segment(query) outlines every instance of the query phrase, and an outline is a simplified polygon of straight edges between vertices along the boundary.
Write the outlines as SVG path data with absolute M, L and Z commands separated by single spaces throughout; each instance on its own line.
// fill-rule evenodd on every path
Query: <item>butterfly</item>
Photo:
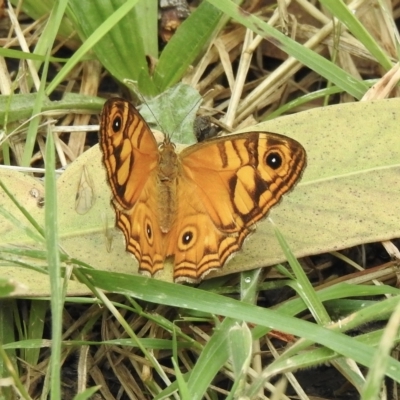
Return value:
M 293 188 L 300 178 L 306 165 L 306 153 L 302 145 L 293 139 L 274 133 L 254 131 L 215 138 L 187 147 L 178 154 L 175 150 L 175 146 L 167 135 L 161 145 L 157 143 L 148 125 L 133 105 L 119 97 L 107 100 L 101 114 L 99 138 L 108 180 L 112 193 L 112 203 L 116 216 L 116 224 L 124 234 L 127 250 L 135 256 L 139 264 L 139 271 L 150 277 L 162 269 L 167 258 L 171 259 L 174 267 L 174 282 L 198 282 L 211 271 L 220 269 L 233 254 L 241 248 L 245 239 L 254 229 L 254 224 L 266 216 L 270 209 L 279 202 L 284 194 Z

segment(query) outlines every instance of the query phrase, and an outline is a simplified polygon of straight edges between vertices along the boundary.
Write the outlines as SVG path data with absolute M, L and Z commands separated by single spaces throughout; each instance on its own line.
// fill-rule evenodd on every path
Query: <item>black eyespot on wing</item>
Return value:
M 282 158 L 281 154 L 280 154 L 277 152 L 270 152 L 266 157 L 265 161 L 267 166 L 274 170 L 279 169 L 281 166 L 283 161 Z
M 182 236 L 182 244 L 186 246 L 193 240 L 193 232 L 190 231 L 186 231 Z
M 120 132 L 122 124 L 122 120 L 120 116 L 119 115 L 114 118 L 113 117 L 112 125 L 112 129 L 114 133 Z
M 152 239 L 152 235 L 153 237 L 151 225 L 148 222 L 146 225 L 146 231 L 147 237 L 149 240 L 150 242 Z

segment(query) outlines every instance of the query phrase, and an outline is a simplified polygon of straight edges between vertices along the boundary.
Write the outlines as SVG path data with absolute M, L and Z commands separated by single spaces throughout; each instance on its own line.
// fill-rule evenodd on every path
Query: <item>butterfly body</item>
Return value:
M 162 269 L 166 259 L 171 257 L 174 267 L 174 280 L 194 282 L 200 280 L 210 271 L 221 268 L 233 253 L 240 249 L 246 236 L 252 231 L 254 224 L 265 216 L 273 205 L 279 202 L 283 194 L 290 190 L 299 179 L 306 163 L 305 149 L 295 140 L 276 134 L 261 132 L 251 132 L 212 139 L 186 148 L 178 154 L 168 137 L 158 146 L 151 131 L 134 106 L 121 99 L 111 99 L 106 102 L 101 116 L 100 141 L 109 182 L 113 193 L 113 202 L 117 224 L 125 236 L 127 250 L 134 254 L 138 261 L 140 271 L 151 276 Z
M 157 176 L 157 181 L 156 185 L 157 195 L 158 213 L 157 217 L 160 229 L 163 233 L 168 233 L 171 228 L 176 211 L 178 167 L 179 169 L 177 153 L 176 154 L 174 145 L 167 139 L 159 148 L 159 154 L 158 168 L 156 168 Z

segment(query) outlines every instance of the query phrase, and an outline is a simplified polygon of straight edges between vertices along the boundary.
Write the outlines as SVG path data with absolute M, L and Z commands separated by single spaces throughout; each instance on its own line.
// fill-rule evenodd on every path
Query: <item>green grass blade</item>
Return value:
M 29 339 L 40 339 L 43 337 L 43 333 L 45 321 L 45 316 L 49 305 L 48 301 L 42 301 L 32 300 L 30 305 L 29 322 L 27 328 L 27 335 Z M 39 358 L 40 350 L 39 348 L 33 349 L 27 349 L 25 352 L 25 360 L 27 364 L 33 366 L 37 365 Z
M 90 399 L 95 397 L 92 397 L 96 392 L 100 390 L 101 386 L 99 385 L 87 389 L 80 393 L 75 396 L 74 396 L 73 400 L 85 400 Z
M 80 25 L 78 29 L 84 32 L 87 38 L 80 48 L 78 49 L 64 66 L 49 85 L 46 92 L 48 94 L 52 93 L 61 82 L 78 62 L 82 60 L 83 56 L 93 48 L 95 52 L 100 52 L 98 56 L 104 66 L 121 82 L 126 78 L 137 80 L 143 68 L 148 68 L 145 64 L 144 49 L 137 35 L 131 37 L 129 34 L 131 30 L 126 31 L 117 29 L 116 25 L 126 16 L 133 7 L 137 4 L 138 0 L 130 0 L 121 3 L 122 5 L 114 11 L 114 7 L 110 1 L 103 1 L 99 3 L 71 0 L 69 12 L 73 14 Z M 116 29 L 110 38 L 114 35 L 119 39 L 109 41 L 108 39 L 104 41 L 100 47 L 94 47 L 113 28 Z M 122 37 L 130 43 L 130 54 L 127 46 L 119 47 L 122 41 Z M 131 66 L 127 61 L 133 53 L 135 55 L 135 59 Z M 123 25 L 129 24 L 129 20 Z
M 189 67 L 195 60 L 205 49 L 207 45 L 218 31 L 220 24 L 227 21 L 227 17 L 224 17 L 223 13 L 206 2 L 202 2 L 181 25 L 162 52 L 159 61 L 156 66 L 154 77 L 155 87 L 161 92 L 179 81 L 187 71 Z
M 236 320 L 229 318 L 225 318 L 223 322 L 218 327 L 204 348 L 191 372 L 188 382 L 188 386 L 191 392 L 192 398 L 194 400 L 199 400 L 204 398 L 204 394 L 215 377 L 228 359 L 229 355 L 226 341 L 227 337 L 227 332 L 237 324 Z
M 325 302 L 343 298 L 354 297 L 360 297 L 381 296 L 389 294 L 398 297 L 400 293 L 399 289 L 384 285 L 378 287 L 341 283 L 317 292 L 321 302 Z M 349 330 L 376 319 L 377 314 L 386 320 L 393 311 L 394 305 L 385 301 L 372 302 L 372 305 L 365 307 L 361 307 L 353 314 L 351 319 L 341 325 L 341 331 Z M 279 307 L 279 311 L 287 315 L 296 315 L 306 310 L 306 306 L 303 300 L 299 298 L 290 300 Z M 269 329 L 260 326 L 253 328 L 253 334 L 254 338 L 259 338 L 268 333 Z
M 21 164 L 26 167 L 30 166 L 30 162 L 32 157 L 34 147 L 36 143 L 36 139 L 39 125 L 40 121 L 40 116 L 39 116 L 45 95 L 44 90 L 46 82 L 49 63 L 48 58 L 50 54 L 50 48 L 46 55 L 47 60 L 45 61 L 39 89 L 38 89 L 32 111 L 32 116 L 29 125 L 26 139 Z
M 319 343 L 364 365 L 369 365 L 373 356 L 373 350 L 351 338 L 315 324 L 287 316 L 279 312 L 254 306 L 215 294 L 190 287 L 181 286 L 138 276 L 122 274 L 113 274 L 113 279 L 108 272 L 96 270 L 90 270 L 87 275 L 94 285 L 108 291 L 114 291 L 118 287 L 118 292 L 144 300 L 155 303 L 213 313 L 241 320 L 269 328 L 278 330 L 302 337 L 316 343 Z M 387 375 L 400 382 L 400 363 L 391 358 L 386 371 Z M 85 270 L 80 271 L 86 274 Z
M 43 55 L 31 53 L 24 52 L 19 50 L 4 48 L 0 48 L 0 56 L 7 57 L 5 58 L 10 58 L 24 60 L 31 60 L 43 62 L 45 61 L 45 56 Z M 48 59 L 52 62 L 66 62 L 68 59 L 65 58 L 51 57 Z
M 248 302 L 246 303 L 254 304 L 257 302 L 258 294 L 258 284 L 260 275 L 263 269 L 260 268 L 258 269 L 242 272 L 240 278 L 240 289 L 241 301 Z
M 39 37 L 34 50 L 34 54 L 45 56 L 48 52 L 49 53 L 43 61 L 38 60 L 34 62 L 35 69 L 38 70 L 43 62 L 49 61 L 50 55 L 50 50 L 53 46 L 55 40 L 59 33 L 64 17 L 65 12 L 68 2 L 68 0 L 61 1 L 55 2 L 46 25 L 45 26 L 42 33 Z
M 384 378 L 386 366 L 390 358 L 390 352 L 393 346 L 395 345 L 400 322 L 400 301 L 390 318 L 388 323 L 384 331 L 380 342 L 374 356 L 374 360 L 371 364 L 361 397 L 364 400 L 371 400 L 378 399 Z
M 20 7 L 22 11 L 32 18 L 34 20 L 38 20 L 44 17 L 49 15 L 52 11 L 56 2 L 53 0 L 43 0 L 39 1 L 35 0 L 25 0 L 21 3 L 19 0 L 11 0 L 10 2 L 16 7 Z M 74 29 L 70 21 L 64 15 L 61 22 L 58 26 L 54 25 L 57 31 L 57 36 L 60 41 L 66 40 L 75 41 L 77 37 L 73 37 Z
M 51 49 L 55 40 L 69 0 L 61 0 L 54 3 L 54 6 L 50 14 L 48 22 L 45 31 L 45 36 L 40 39 L 41 43 L 47 46 L 45 50 L 46 57 L 44 62 L 44 66 L 41 79 L 40 86 L 37 92 L 37 96 L 33 110 L 33 116 L 29 126 L 22 159 L 22 166 L 29 166 L 33 151 L 34 146 L 36 142 L 36 136 L 40 120 L 38 116 L 37 116 L 41 110 L 41 105 L 43 104 L 43 100 L 45 96 L 45 88 L 49 63 L 49 58 L 51 53 Z
M 179 389 L 180 399 L 187 400 L 191 400 L 192 398 L 187 384 L 184 378 L 184 376 L 181 372 L 179 366 L 174 358 L 172 358 L 172 362 L 176 376 L 176 381 L 178 385 Z
M 321 324 L 326 324 L 331 322 L 330 318 L 323 305 L 307 277 L 303 269 L 291 251 L 288 244 L 278 228 L 274 225 L 275 234 L 282 249 L 296 277 L 296 281 L 291 286 L 293 287 L 303 300 L 316 321 Z
M 46 160 L 45 191 L 46 195 L 45 204 L 45 226 L 47 250 L 47 257 L 49 268 L 49 272 L 51 292 L 52 338 L 50 366 L 50 399 L 60 399 L 61 395 L 60 391 L 61 385 L 61 372 L 60 368 L 61 362 L 62 324 L 63 294 L 63 288 L 61 278 L 61 274 L 58 237 L 57 196 L 55 170 L 55 150 L 54 146 L 53 133 L 49 130 L 47 135 L 46 152 Z
M 392 68 L 393 64 L 388 56 L 373 37 L 355 15 L 342 0 L 333 2 L 330 0 L 320 0 L 320 3 L 334 16 L 347 27 L 352 34 L 367 48 L 385 70 L 389 70 Z
M 7 195 L 10 199 L 23 215 L 31 224 L 34 228 L 40 235 L 40 236 L 44 237 L 44 231 L 42 227 L 37 223 L 35 219 L 33 219 L 27 209 L 21 204 L 17 200 L 8 189 L 0 179 L 0 187 Z M 23 227 L 23 225 L 20 225 L 23 230 L 30 236 L 36 239 L 39 239 L 37 235 L 33 232 L 31 232 Z M 2 215 L 8 216 L 9 215 L 11 221 L 15 221 L 17 223 L 16 217 L 10 214 L 3 209 Z
M 30 400 L 31 398 L 28 393 L 24 385 L 19 378 L 18 371 L 15 369 L 13 364 L 6 351 L 4 351 L 1 345 L 1 339 L 0 341 L 0 359 L 7 367 L 7 372 L 6 376 L 13 378 L 13 383 L 18 390 L 21 394 L 23 399 Z M 6 390 L 9 388 L 5 387 L 4 393 L 4 397 L 1 399 L 13 399 L 15 394 L 14 390 Z M 3 391 L 0 393 L 2 396 Z
M 234 383 L 230 394 L 227 400 L 230 398 L 239 398 L 244 395 L 246 384 L 248 370 L 253 356 L 252 337 L 251 332 L 247 324 L 243 322 L 244 323 L 238 324 L 229 329 L 227 340 L 229 352 L 229 357 L 231 361 L 234 375 Z
M 144 26 L 145 22 L 141 17 L 143 10 L 140 6 L 136 12 L 139 0 L 118 0 L 114 1 L 106 0 L 99 2 L 89 2 L 77 0 L 71 0 L 69 11 L 78 25 L 77 29 L 87 38 L 82 45 L 60 72 L 49 86 L 48 91 L 51 92 L 91 48 L 103 66 L 117 79 L 123 83 L 124 79 L 128 79 L 139 82 L 139 88 L 146 95 L 154 92 L 148 69 L 145 50 L 149 50 L 154 53 L 154 41 L 157 36 L 157 31 L 150 33 L 151 22 Z M 152 8 L 146 12 L 152 14 L 153 21 L 157 18 Z M 150 34 L 151 38 L 147 39 Z
M 0 346 L 2 351 L 5 351 L 6 357 L 0 357 L 0 378 L 4 378 L 9 376 L 9 372 L 10 364 L 13 369 L 17 369 L 17 364 L 16 362 L 17 356 L 16 352 L 11 349 L 7 351 L 3 346 L 15 341 L 15 338 L 17 330 L 15 329 L 16 323 L 13 317 L 13 309 L 15 306 L 16 300 L 12 299 L 0 299 Z M 3 288 L 6 290 L 6 287 Z

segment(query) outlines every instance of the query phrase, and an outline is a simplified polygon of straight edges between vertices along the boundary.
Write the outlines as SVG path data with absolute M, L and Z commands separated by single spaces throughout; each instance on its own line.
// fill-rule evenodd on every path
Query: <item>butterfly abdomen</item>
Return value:
M 157 202 L 158 206 L 157 215 L 160 228 L 163 233 L 168 233 L 170 230 L 175 218 L 177 207 L 177 190 L 178 164 L 177 154 L 175 152 L 174 146 L 167 137 L 161 146 L 158 167 L 156 188 L 158 200 Z

